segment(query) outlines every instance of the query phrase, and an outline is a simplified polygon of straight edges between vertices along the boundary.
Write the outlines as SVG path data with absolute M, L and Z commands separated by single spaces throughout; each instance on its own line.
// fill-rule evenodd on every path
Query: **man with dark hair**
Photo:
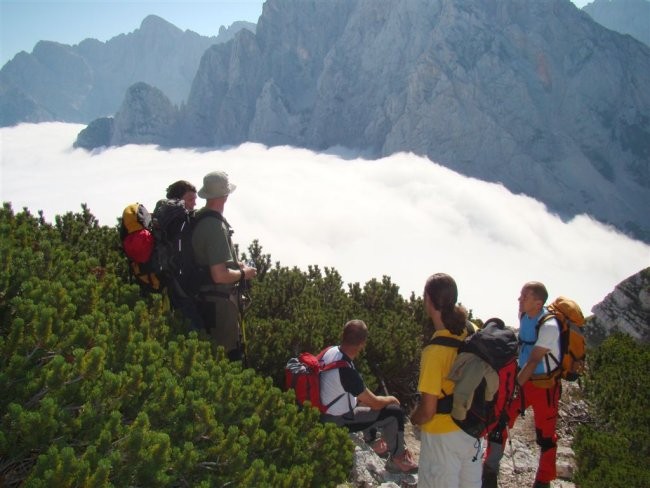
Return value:
M 185 208 L 189 211 L 193 211 L 196 205 L 197 191 L 194 185 L 187 181 L 183 180 L 178 180 L 170 185 L 166 190 L 166 199 L 183 200 Z
M 519 413 L 531 406 L 533 410 L 536 434 L 536 441 L 540 448 L 539 463 L 533 488 L 549 488 L 552 480 L 556 478 L 557 434 L 556 430 L 561 392 L 561 382 L 559 377 L 547 381 L 548 373 L 558 367 L 561 360 L 560 349 L 560 330 L 558 322 L 554 317 L 547 319 L 537 328 L 540 319 L 548 313 L 545 303 L 548 298 L 547 288 L 540 282 L 530 281 L 523 286 L 518 299 L 520 319 L 519 340 L 519 364 L 520 370 L 517 376 L 521 401 L 513 401 L 509 412 L 509 427 L 512 428 Z M 483 488 L 496 488 L 499 466 L 508 432 L 506 428 L 502 431 L 490 434 L 488 448 L 483 468 Z
M 238 288 L 244 281 L 254 278 L 257 273 L 256 269 L 239 262 L 231 240 L 232 231 L 230 225 L 223 216 L 225 204 L 229 196 L 237 187 L 229 181 L 227 173 L 216 171 L 206 175 L 203 180 L 203 186 L 198 193 L 199 197 L 206 199 L 206 206 L 197 212 L 197 221 L 192 236 L 192 245 L 196 263 L 207 269 L 207 282 L 201 286 L 198 307 L 206 329 L 214 345 L 224 347 L 227 356 L 232 360 L 242 359 L 244 354 L 240 326 L 240 309 Z
M 188 283 L 181 281 L 182 274 L 177 271 L 181 269 L 186 273 L 185 265 L 192 265 L 191 261 L 183 259 L 184 246 L 190 244 L 189 239 L 190 220 L 194 213 L 197 195 L 195 186 L 184 180 L 178 180 L 166 188 L 166 199 L 162 199 L 157 202 L 153 214 L 156 237 L 167 251 L 164 255 L 170 254 L 175 257 L 163 262 L 167 263 L 172 262 L 178 269 L 171 275 L 165 276 L 165 283 L 172 307 L 180 311 L 189 322 L 190 330 L 199 331 L 203 330 L 202 323 L 194 299 L 187 293 Z
M 389 453 L 390 457 L 386 465 L 387 470 L 399 472 L 410 472 L 417 471 L 417 465 L 413 460 L 410 452 L 406 449 L 404 439 L 404 413 L 397 398 L 393 396 L 377 396 L 366 387 L 361 375 L 354 367 L 353 361 L 366 345 L 369 330 L 362 320 L 351 320 L 345 324 L 340 345 L 330 347 L 322 357 L 324 365 L 341 360 L 347 361 L 351 367 L 333 369 L 321 373 L 320 378 L 321 403 L 328 407 L 320 419 L 325 422 L 331 422 L 347 427 L 350 432 L 367 431 L 374 428 L 381 432 L 382 437 L 372 448 L 379 454 Z

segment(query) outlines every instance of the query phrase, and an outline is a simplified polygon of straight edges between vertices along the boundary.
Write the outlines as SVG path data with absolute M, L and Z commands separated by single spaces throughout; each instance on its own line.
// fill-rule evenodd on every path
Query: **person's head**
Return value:
M 518 299 L 519 307 L 519 313 L 521 314 L 526 313 L 530 318 L 538 315 L 548 298 L 548 293 L 545 285 L 540 282 L 532 281 L 525 284 L 522 288 Z
M 214 171 L 204 176 L 202 188 L 198 192 L 198 196 L 205 199 L 209 202 L 212 200 L 225 199 L 236 189 L 236 185 L 230 183 L 227 173 L 219 171 Z
M 452 277 L 444 273 L 437 273 L 430 276 L 426 282 L 424 292 L 425 309 L 430 317 L 436 322 L 435 316 L 439 316 L 444 327 L 454 334 L 459 335 L 465 330 L 468 314 L 465 308 L 456 304 L 458 296 L 458 292 L 456 283 Z
M 193 210 L 196 204 L 197 191 L 195 186 L 184 180 L 180 180 L 171 184 L 166 191 L 166 198 L 178 200 L 183 200 L 185 208 L 188 210 Z
M 368 336 L 368 329 L 366 325 L 362 320 L 355 319 L 347 322 L 344 327 L 342 334 L 342 338 L 341 345 L 353 347 L 361 349 L 364 346 Z

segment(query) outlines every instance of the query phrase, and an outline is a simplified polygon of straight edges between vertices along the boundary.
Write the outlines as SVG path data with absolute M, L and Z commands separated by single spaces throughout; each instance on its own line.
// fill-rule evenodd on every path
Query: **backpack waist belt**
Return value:
M 230 292 L 228 292 L 217 290 L 212 287 L 206 287 L 199 290 L 199 296 L 200 300 L 206 301 L 210 301 L 214 302 L 218 299 L 224 299 L 229 300 L 236 295 L 236 287 Z
M 526 341 L 520 338 L 517 339 L 519 345 L 535 345 L 536 343 L 536 341 Z

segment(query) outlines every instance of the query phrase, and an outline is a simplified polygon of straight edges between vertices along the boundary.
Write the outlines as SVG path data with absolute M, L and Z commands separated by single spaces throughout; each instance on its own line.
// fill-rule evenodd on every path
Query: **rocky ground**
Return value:
M 532 410 L 529 409 L 523 418 L 519 418 L 511 432 L 511 443 L 507 444 L 499 475 L 499 488 L 524 488 L 533 486 L 538 461 L 539 449 L 535 441 L 535 431 Z M 588 419 L 586 407 L 578 385 L 574 383 L 564 383 L 560 409 L 558 453 L 557 463 L 558 477 L 552 484 L 552 488 L 575 488 L 572 480 L 575 469 L 574 453 L 571 447 L 576 426 Z M 357 445 L 353 482 L 344 486 L 369 488 L 374 487 L 412 487 L 417 485 L 417 475 L 392 475 L 383 469 L 384 461 L 375 455 L 362 440 L 354 438 Z M 420 444 L 413 432 L 412 427 L 408 424 L 406 434 L 407 446 L 418 460 Z

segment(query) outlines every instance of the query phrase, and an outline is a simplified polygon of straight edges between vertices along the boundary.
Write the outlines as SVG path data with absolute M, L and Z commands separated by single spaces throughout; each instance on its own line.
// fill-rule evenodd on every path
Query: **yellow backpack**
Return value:
M 152 257 L 155 245 L 155 241 L 152 231 L 152 216 L 143 204 L 134 203 L 127 206 L 123 211 L 120 228 L 122 247 L 129 262 L 131 271 L 137 282 L 143 289 L 156 292 L 161 291 L 161 281 L 156 271 L 156 267 L 152 262 Z

